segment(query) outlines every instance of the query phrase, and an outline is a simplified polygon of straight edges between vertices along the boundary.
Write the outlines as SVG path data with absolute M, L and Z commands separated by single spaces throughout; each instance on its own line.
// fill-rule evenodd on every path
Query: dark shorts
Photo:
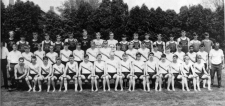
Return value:
M 45 77 L 47 77 L 49 75 L 47 74 L 41 74 Z
M 173 73 L 175 81 L 176 80 L 182 80 L 177 78 L 179 74 L 180 73 Z
M 58 80 L 59 80 L 59 77 L 63 74 L 54 74 L 54 77 L 55 75 Z
M 75 73 L 67 73 L 67 76 L 68 74 L 71 78 L 72 80 L 73 78 L 76 74 L 77 73 Z
M 24 74 L 18 73 L 17 74 L 17 78 L 18 78 Z M 25 78 L 25 76 L 22 78 L 20 79 L 23 79 Z
M 154 72 L 148 72 L 150 78 L 154 77 L 152 76 L 156 74 L 155 72 Z
M 31 74 L 29 75 L 33 78 L 32 79 L 34 79 L 34 77 L 38 74 Z
M 99 76 L 100 79 L 103 74 L 103 72 L 95 72 L 96 75 Z
M 162 79 L 168 79 L 164 77 L 169 73 L 162 73 Z
M 116 73 L 108 73 L 111 77 L 112 79 L 113 77 Z
M 202 78 L 203 74 L 204 73 L 195 73 L 200 77 L 198 78 Z
M 134 73 L 139 79 L 142 74 L 143 76 L 143 73 L 141 72 L 136 72 Z
M 88 76 L 91 74 L 81 74 L 85 76 L 85 79 L 88 79 Z
M 126 79 L 127 77 L 127 75 L 131 73 L 129 72 L 122 72 L 124 75 Z
M 78 65 L 79 68 L 80 64 L 82 61 L 76 61 Z
M 63 61 L 62 61 L 61 62 L 65 67 L 67 62 Z

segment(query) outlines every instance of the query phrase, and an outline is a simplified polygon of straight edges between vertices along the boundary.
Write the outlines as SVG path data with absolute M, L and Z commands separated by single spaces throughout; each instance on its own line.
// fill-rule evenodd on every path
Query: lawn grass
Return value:
M 157 92 L 153 90 L 148 93 L 140 89 L 138 89 L 134 92 L 123 91 L 123 92 L 119 91 L 115 92 L 112 88 L 110 92 L 103 92 L 101 89 L 97 92 L 91 92 L 90 89 L 86 89 L 82 92 L 75 92 L 71 89 L 65 93 L 62 92 L 48 93 L 44 91 L 40 93 L 36 92 L 36 93 L 31 92 L 29 93 L 25 91 L 18 91 L 8 92 L 2 88 L 2 106 L 96 106 L 100 105 L 105 106 L 123 106 L 127 105 L 132 106 L 225 106 L 225 81 L 224 77 L 222 83 L 223 87 L 222 88 L 212 87 L 213 91 L 207 91 L 207 89 L 201 89 L 201 92 L 194 92 L 192 88 L 190 92 L 183 92 L 177 87 L 175 92 L 168 92 L 164 88 L 162 92 Z M 225 70 L 223 70 L 223 76 L 225 76 Z M 217 85 L 217 80 L 215 80 L 215 85 Z

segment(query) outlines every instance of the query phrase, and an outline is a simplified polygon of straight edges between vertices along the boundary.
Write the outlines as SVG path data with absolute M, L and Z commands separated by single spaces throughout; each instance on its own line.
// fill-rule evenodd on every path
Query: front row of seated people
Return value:
M 162 84 L 167 82 L 167 91 L 175 91 L 175 81 L 181 81 L 183 91 L 190 91 L 188 84 L 188 80 L 193 80 L 193 85 L 194 91 L 200 91 L 200 80 L 207 80 L 208 90 L 211 90 L 211 81 L 209 73 L 205 70 L 205 65 L 202 61 L 201 56 L 197 56 L 197 63 L 192 63 L 188 55 L 184 55 L 184 62 L 180 63 L 178 60 L 178 56 L 175 54 L 172 61 L 168 61 L 168 60 L 165 54 L 162 54 L 160 61 L 155 57 L 153 52 L 149 53 L 148 60 L 145 62 L 141 61 L 141 54 L 139 53 L 136 54 L 136 60 L 132 61 L 128 60 L 128 54 L 124 53 L 121 61 L 117 61 L 113 52 L 111 52 L 109 60 L 105 61 L 102 60 L 102 55 L 100 54 L 97 55 L 97 60 L 93 62 L 89 61 L 89 56 L 87 55 L 84 56 L 84 61 L 79 64 L 75 61 L 73 55 L 69 55 L 69 62 L 66 63 L 66 66 L 61 63 L 60 57 L 56 58 L 56 64 L 52 65 L 48 60 L 49 58 L 45 56 L 43 59 L 43 65 L 38 65 L 36 61 L 38 59 L 34 56 L 32 56 L 31 63 L 26 65 L 24 62 L 24 58 L 19 58 L 19 63 L 15 67 L 15 79 L 20 80 L 24 79 L 29 87 L 28 93 L 32 90 L 36 93 L 36 86 L 37 84 L 39 89 L 38 93 L 42 91 L 42 83 L 45 82 L 47 83 L 47 92 L 49 92 L 52 83 L 53 91 L 51 92 L 55 92 L 57 83 L 60 83 L 59 91 L 61 91 L 64 84 L 65 91 L 64 89 L 65 93 L 68 89 L 68 84 L 70 81 L 74 82 L 74 90 L 78 92 L 78 86 L 80 91 L 83 90 L 82 86 L 84 82 L 91 81 L 91 91 L 98 91 L 98 85 L 102 82 L 103 87 L 103 91 L 106 91 L 106 87 L 108 88 L 107 90 L 110 91 L 110 84 L 113 79 L 115 82 L 115 90 L 116 92 L 119 85 L 123 92 L 123 83 L 128 81 L 129 85 L 128 90 L 134 92 L 136 83 L 142 81 L 143 89 L 145 91 L 150 91 L 150 82 L 154 83 L 155 80 L 155 91 L 162 91 Z

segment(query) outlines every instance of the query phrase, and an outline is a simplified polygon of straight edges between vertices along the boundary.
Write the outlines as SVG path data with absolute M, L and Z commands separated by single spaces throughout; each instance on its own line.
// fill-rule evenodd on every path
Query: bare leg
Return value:
M 95 78 L 94 77 L 95 86 L 96 90 L 94 91 L 98 91 L 98 84 L 97 80 L 99 79 Z
M 197 91 L 196 86 L 197 86 L 197 82 L 196 78 L 193 78 L 193 81 L 194 91 Z
M 175 79 L 174 81 L 175 77 L 173 75 L 171 80 L 172 84 L 172 90 L 175 91 L 174 85 Z
M 183 76 L 182 79 L 182 91 L 185 91 L 184 86 L 184 80 L 185 80 Z
M 40 78 L 38 78 L 38 82 L 39 90 L 38 92 L 41 92 L 42 90 L 42 82 L 41 84 L 42 79 Z
M 196 80 L 197 84 L 197 87 L 198 91 L 202 91 L 200 89 L 200 80 L 199 82 L 200 78 L 198 76 L 197 78 L 197 82 Z
M 105 91 L 106 81 L 106 77 L 103 77 L 103 90 L 105 93 L 106 89 Z
M 26 77 L 25 79 L 27 84 L 29 88 L 30 89 L 26 92 L 30 92 L 32 89 L 29 78 Z
M 149 77 L 147 77 L 146 82 L 147 86 L 147 90 L 150 91 L 150 82 L 149 84 L 150 80 L 149 82 Z
M 169 76 L 168 80 L 167 83 L 168 81 L 167 86 L 167 90 L 170 91 L 171 91 L 170 88 L 169 89 L 172 79 L 171 77 L 173 76 Z
M 67 92 L 68 88 L 68 85 L 67 78 L 64 78 L 64 85 L 65 89 L 64 92 Z
M 132 91 L 136 90 L 135 89 L 136 82 L 135 84 L 135 78 L 133 78 L 133 90 Z
M 34 81 L 33 92 L 36 92 L 36 90 L 37 78 L 35 76 Z
M 78 81 L 80 88 L 80 92 L 83 91 L 82 84 L 82 80 L 79 76 Z
M 64 80 L 63 82 L 63 78 L 60 78 L 60 85 L 59 92 L 61 92 L 62 87 Z
M 115 87 L 115 91 L 117 91 L 118 84 L 119 80 L 119 76 L 116 77 Z
M 51 92 L 55 92 L 55 78 L 51 78 L 53 79 L 50 81 L 52 81 L 53 91 Z
M 211 77 L 209 75 L 207 80 L 208 86 L 208 90 L 211 91 L 212 90 L 211 87 Z
M 48 80 L 48 86 L 47 84 L 48 88 L 47 86 L 47 92 L 49 92 L 50 88 L 51 79 L 50 78 L 46 79 Z
M 121 75 L 120 77 L 120 83 L 121 91 L 123 91 L 123 79 Z
M 147 78 L 143 77 L 143 90 L 146 91 L 146 79 Z
M 204 79 L 203 82 L 203 88 L 206 88 L 206 79 Z
M 91 77 L 91 91 L 94 91 L 93 86 L 94 88 L 94 77 Z
M 110 91 L 110 85 L 109 78 L 110 77 L 106 76 L 106 82 L 108 86 L 108 91 Z
M 129 89 L 127 90 L 131 91 L 132 81 L 132 77 L 130 77 L 129 80 Z
M 78 85 L 78 81 L 76 77 L 74 80 L 75 90 L 76 93 L 77 91 Z

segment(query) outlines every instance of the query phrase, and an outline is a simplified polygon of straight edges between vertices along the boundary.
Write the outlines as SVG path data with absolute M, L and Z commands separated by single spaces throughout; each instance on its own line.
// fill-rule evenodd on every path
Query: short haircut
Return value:
M 179 57 L 175 54 L 174 53 L 173 57 L 177 58 Z
M 98 55 L 97 53 L 97 57 L 100 56 L 101 56 L 103 55 L 99 53 Z
M 141 56 L 141 53 L 137 52 L 139 53 L 136 53 L 136 57 Z
M 128 54 L 124 53 L 123 52 L 122 57 L 127 56 L 127 55 Z
M 154 53 L 152 52 L 150 52 L 148 56 L 153 55 L 154 57 Z
M 201 44 L 200 47 L 205 47 L 205 45 L 203 44 Z
M 161 57 L 162 58 L 166 58 L 166 54 L 162 54 Z
M 30 45 L 27 45 L 23 48 L 26 49 L 30 49 Z
M 153 48 L 156 48 L 158 46 L 154 45 L 153 44 Z
M 209 36 L 209 33 L 207 32 L 204 33 L 205 36 Z
M 89 55 L 85 54 L 84 57 L 85 58 L 89 58 Z
M 20 57 L 19 60 L 19 61 L 22 60 L 24 61 L 24 57 Z
M 146 44 L 146 42 L 142 41 L 141 44 Z
M 119 43 L 117 43 L 116 46 L 121 46 L 121 44 Z
M 60 57 L 56 57 L 56 60 L 61 60 L 61 58 Z
M 73 57 L 75 56 L 71 55 L 68 57 L 72 57 L 75 58 Z
M 37 59 L 37 57 L 35 56 L 31 56 L 31 59 Z
M 79 41 L 76 46 L 81 46 L 81 43 Z
M 66 42 L 65 41 L 64 46 L 69 46 L 69 44 L 70 43 Z
M 192 45 L 188 48 L 194 48 L 194 46 Z
M 45 56 L 44 55 L 43 60 L 48 60 L 48 58 L 49 57 Z

